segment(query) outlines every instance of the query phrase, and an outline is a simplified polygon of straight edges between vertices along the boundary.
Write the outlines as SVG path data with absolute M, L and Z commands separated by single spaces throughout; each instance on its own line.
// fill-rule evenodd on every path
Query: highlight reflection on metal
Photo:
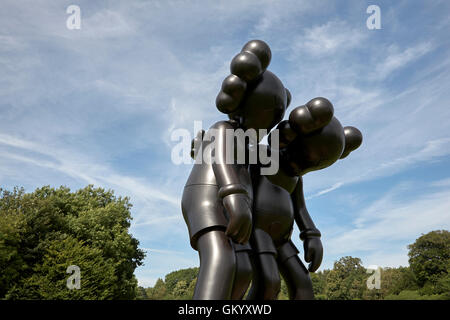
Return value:
M 271 59 L 270 47 L 264 41 L 254 40 L 247 43 L 231 62 L 231 74 L 225 78 L 216 100 L 217 109 L 228 115 L 229 119 L 217 122 L 210 129 L 216 131 L 214 148 L 207 148 L 212 142 L 202 137 L 209 134 L 201 131 L 193 141 L 191 154 L 194 159 L 198 154 L 198 148 L 216 161 L 195 163 L 185 186 L 182 198 L 182 212 L 188 228 L 191 246 L 200 253 L 200 269 L 193 299 L 242 299 L 251 282 L 252 286 L 246 299 L 275 299 L 280 289 L 280 272 L 287 283 L 290 299 L 310 299 L 314 298 L 309 273 L 317 270 L 322 260 L 322 247 L 319 230 L 315 226 L 306 208 L 303 193 L 302 175 L 310 171 L 324 169 L 360 146 L 362 139 L 360 131 L 353 127 L 343 127 L 335 117 L 333 105 L 326 98 L 316 98 L 292 110 L 288 120 L 282 121 L 292 96 L 279 79 L 267 69 Z M 265 166 L 260 162 L 253 164 L 226 163 L 227 155 L 234 150 L 227 150 L 226 130 L 237 129 L 272 130 L 278 123 L 279 145 L 271 142 L 272 133 L 268 136 L 269 145 L 257 146 L 279 155 L 279 170 L 273 175 L 262 175 L 260 169 Z M 299 252 L 290 239 L 294 223 L 298 225 L 305 252 L 305 260 L 310 263 L 307 269 L 298 257 Z M 248 141 L 238 141 L 244 145 Z

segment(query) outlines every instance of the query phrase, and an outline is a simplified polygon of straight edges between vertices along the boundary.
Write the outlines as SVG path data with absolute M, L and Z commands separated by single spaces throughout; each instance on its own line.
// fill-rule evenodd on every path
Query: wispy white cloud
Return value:
M 304 52 L 313 56 L 320 56 L 329 55 L 337 53 L 341 54 L 355 47 L 362 45 L 362 41 L 368 36 L 361 27 L 353 27 L 343 20 L 333 20 L 324 24 L 311 27 L 304 30 L 303 34 L 297 37 L 293 42 L 294 44 L 291 50 L 298 52 Z
M 353 227 L 344 227 L 336 234 L 325 236 L 326 250 L 330 256 L 345 255 L 355 252 L 364 252 L 364 255 L 379 252 L 384 252 L 389 256 L 392 244 L 405 246 L 413 241 L 422 233 L 426 233 L 433 230 L 450 228 L 450 188 L 443 188 L 437 192 L 427 193 L 412 199 L 404 199 L 401 190 L 405 186 L 399 185 L 400 191 L 396 187 L 367 207 L 353 222 Z
M 28 141 L 4 134 L 0 134 L 0 144 L 4 144 L 25 150 L 31 151 L 49 157 L 51 161 L 39 159 L 35 157 L 21 155 L 8 152 L 1 152 L 0 157 L 8 157 L 15 160 L 31 163 L 37 166 L 44 167 L 59 171 L 62 175 L 69 175 L 73 177 L 85 181 L 83 182 L 119 187 L 136 198 L 150 200 L 154 199 L 166 202 L 173 206 L 178 207 L 180 202 L 179 198 L 168 193 L 161 191 L 158 187 L 152 186 L 137 178 L 119 174 L 110 168 L 103 164 L 96 163 L 86 157 L 61 150 L 53 150 L 49 148 L 30 141 Z
M 447 61 L 440 61 L 441 68 L 436 69 L 432 78 L 427 69 L 411 68 L 414 80 L 403 92 L 397 92 L 382 86 L 378 86 L 376 95 L 362 103 L 348 109 L 344 107 L 347 100 L 352 101 L 352 95 L 344 96 L 338 96 L 334 101 L 335 113 L 343 125 L 353 125 L 359 128 L 363 134 L 363 145 L 347 158 L 322 171 L 311 173 L 305 176 L 305 184 L 310 192 L 315 192 L 335 183 L 343 182 L 347 185 L 353 183 L 391 175 L 411 168 L 415 166 L 427 163 L 447 157 L 449 152 L 450 111 L 442 107 L 442 102 L 450 98 L 447 88 L 450 79 Z M 364 100 L 364 88 L 354 91 L 354 98 L 358 102 L 361 93 Z M 375 91 L 370 88 L 369 93 Z
M 429 42 L 424 43 L 420 43 L 414 46 L 405 49 L 401 51 L 394 45 L 390 46 L 387 51 L 388 55 L 384 60 L 376 65 L 374 74 L 372 74 L 372 77 L 378 80 L 383 80 L 397 70 L 403 68 L 408 64 L 421 57 L 433 50 L 433 45 Z
M 339 182 L 335 184 L 328 188 L 321 190 L 318 192 L 310 196 L 306 197 L 306 201 L 307 200 L 326 194 L 335 190 L 341 187 L 344 184 L 341 182 Z
M 80 30 L 83 30 L 83 33 L 87 31 L 89 36 L 97 39 L 104 38 L 117 38 L 121 37 L 130 36 L 136 31 L 135 26 L 133 26 L 133 20 L 125 18 L 120 12 L 109 9 L 105 9 L 97 12 L 92 15 L 82 19 L 83 24 Z
M 153 252 L 163 254 L 182 254 L 185 253 L 181 251 L 169 250 L 163 250 L 151 248 L 140 248 L 143 250 L 147 252 Z
M 439 181 L 434 181 L 434 182 L 430 184 L 435 187 L 450 187 L 450 178 L 445 178 L 447 179 L 437 180 Z
M 150 225 L 154 225 L 156 226 L 174 222 L 175 221 L 179 221 L 181 217 L 180 214 L 176 214 L 178 215 L 164 216 L 155 218 L 153 217 L 149 217 L 143 221 L 142 222 L 138 222 L 133 224 L 133 228 L 146 227 Z
M 394 168 L 404 167 L 414 163 L 426 161 L 436 158 L 444 156 L 450 154 L 450 138 L 443 138 L 441 139 L 427 141 L 423 147 L 423 148 L 414 153 L 391 160 L 380 164 L 380 170 L 393 167 Z
M 374 265 L 380 267 L 384 268 L 389 267 L 389 268 L 403 266 L 405 267 L 409 265 L 408 258 L 408 252 L 407 247 L 403 244 L 397 245 L 389 245 L 389 247 L 384 247 L 374 251 L 363 257 L 363 262 L 364 266 Z M 381 278 L 383 282 L 383 274 L 381 274 Z

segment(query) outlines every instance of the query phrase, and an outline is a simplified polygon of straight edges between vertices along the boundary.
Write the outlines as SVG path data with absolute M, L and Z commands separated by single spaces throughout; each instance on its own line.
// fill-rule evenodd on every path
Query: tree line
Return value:
M 11 191 L 0 189 L 0 299 L 192 299 L 199 268 L 184 269 L 168 273 L 164 279 L 158 279 L 153 287 L 145 288 L 139 287 L 134 272 L 137 267 L 142 265 L 145 254 L 139 247 L 139 241 L 129 233 L 131 216 L 129 199 L 115 196 L 113 191 L 91 186 L 72 192 L 69 188 L 61 187 L 57 189 L 45 186 L 27 194 L 22 187 Z M 385 268 L 381 270 L 381 289 L 368 290 L 366 283 L 369 276 L 359 258 L 344 257 L 335 262 L 332 269 L 311 274 L 314 291 L 317 299 L 450 299 L 450 233 L 445 230 L 436 230 L 421 236 L 409 247 L 409 267 Z M 79 289 L 69 289 L 67 285 L 72 274 L 68 274 L 68 266 L 75 266 L 81 270 L 81 280 Z M 278 299 L 287 299 L 287 289 L 283 280 Z
M 37 189 L 31 193 L 25 193 L 23 188 L 10 191 L 0 189 L 0 299 L 135 299 L 137 291 L 137 280 L 134 274 L 135 268 L 143 263 L 144 252 L 138 248 L 139 242 L 128 233 L 131 218 L 129 198 L 115 197 L 114 192 L 92 187 L 91 185 L 72 193 L 69 188 L 63 187 L 56 189 L 47 186 Z M 72 275 L 67 273 L 68 266 L 76 266 L 80 271 L 81 276 L 79 289 L 68 289 L 67 282 Z
M 343 257 L 336 261 L 331 270 L 325 270 L 310 274 L 316 299 L 323 300 L 450 300 L 450 232 L 445 230 L 436 230 L 421 236 L 412 244 L 408 246 L 409 266 L 394 268 L 381 268 L 380 273 L 380 287 L 369 289 L 367 281 L 371 274 L 363 267 L 361 259 L 349 256 Z M 189 268 L 172 272 L 166 275 L 164 279 L 158 279 L 153 287 L 145 288 L 139 286 L 137 299 L 152 299 L 156 300 L 175 299 L 180 300 L 192 298 L 199 268 Z M 283 300 L 289 299 L 286 285 L 282 278 L 281 288 L 278 299 Z

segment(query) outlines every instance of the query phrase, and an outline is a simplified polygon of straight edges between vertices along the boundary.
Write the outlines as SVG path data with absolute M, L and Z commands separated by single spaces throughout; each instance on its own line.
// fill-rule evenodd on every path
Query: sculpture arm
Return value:
M 306 236 L 316 236 L 321 237 L 320 231 L 316 227 L 306 207 L 303 190 L 303 181 L 301 176 L 299 179 L 295 189 L 292 194 L 292 198 L 294 207 L 294 217 L 297 225 L 301 233 L 300 236 L 303 241 Z
M 292 195 L 292 198 L 294 206 L 294 217 L 300 231 L 300 238 L 303 242 L 305 262 L 309 262 L 308 270 L 311 272 L 315 272 L 319 267 L 322 261 L 323 255 L 323 247 L 320 239 L 321 235 L 320 231 L 316 227 L 306 207 L 304 198 L 302 177 L 299 177 L 299 180 L 295 189 Z
M 211 133 L 214 140 L 214 146 L 212 152 L 212 166 L 219 188 L 219 196 L 222 198 L 230 194 L 241 193 L 247 195 L 249 194 L 241 183 L 241 180 L 239 176 L 238 168 L 235 163 L 234 150 L 229 150 L 230 144 L 227 144 L 227 130 L 234 130 L 234 127 L 228 122 L 222 121 L 215 124 L 208 133 Z M 231 159 L 233 163 L 228 163 Z M 231 139 L 235 136 L 231 135 Z
M 250 198 L 247 190 L 241 182 L 238 166 L 234 162 L 234 147 L 231 151 L 227 142 L 227 129 L 234 130 L 233 126 L 228 122 L 223 121 L 216 124 L 214 134 L 214 149 L 212 153 L 213 158 L 212 165 L 213 169 L 219 188 L 218 195 L 222 200 L 225 209 L 229 216 L 229 223 L 227 227 L 226 234 L 239 243 L 247 243 L 250 237 L 252 223 Z M 226 163 L 232 159 L 234 163 Z M 234 139 L 234 135 L 228 135 L 231 137 Z M 229 152 L 233 152 L 231 158 Z

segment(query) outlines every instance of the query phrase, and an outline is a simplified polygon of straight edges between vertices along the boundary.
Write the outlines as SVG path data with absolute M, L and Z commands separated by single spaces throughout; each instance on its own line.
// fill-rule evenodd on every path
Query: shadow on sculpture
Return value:
M 250 242 L 253 250 L 253 263 L 254 267 L 252 285 L 247 300 L 259 299 L 268 300 L 277 298 L 280 288 L 280 272 L 286 283 L 290 299 L 314 299 L 309 273 L 317 270 L 321 264 L 323 251 L 320 239 L 321 234 L 314 224 L 305 205 L 302 176 L 308 172 L 325 168 L 331 165 L 340 158 L 344 158 L 352 151 L 359 147 L 362 141 L 362 136 L 358 129 L 351 127 L 342 127 L 340 123 L 333 115 L 334 111 L 331 103 L 326 98 L 315 98 L 303 106 L 297 107 L 290 113 L 289 120 L 282 121 L 278 126 L 279 134 L 279 149 L 273 149 L 267 146 L 259 146 L 263 148 L 270 148 L 271 152 L 279 152 L 279 171 L 274 175 L 260 175 L 260 164 L 250 166 L 254 194 L 253 211 L 253 229 Z M 305 261 L 310 263 L 307 270 L 298 256 L 299 252 L 291 240 L 294 222 L 295 221 L 300 231 L 300 237 L 303 242 Z M 272 139 L 269 135 L 269 145 Z
M 191 246 L 199 252 L 200 267 L 193 299 L 242 299 L 251 282 L 252 286 L 246 299 L 276 299 L 280 288 L 280 271 L 286 282 L 291 299 L 313 299 L 311 282 L 308 272 L 297 255 L 298 251 L 290 239 L 294 219 L 300 229 L 305 251 L 305 261 L 310 262 L 309 271 L 314 272 L 322 261 L 322 248 L 320 235 L 307 211 L 303 196 L 302 175 L 310 171 L 322 169 L 347 155 L 361 144 L 363 135 L 354 127 L 343 127 L 335 117 L 332 104 L 324 98 L 313 99 L 304 106 L 295 108 L 289 115 L 289 120 L 282 121 L 291 99 L 290 93 L 276 76 L 267 69 L 271 59 L 271 51 L 267 44 L 259 40 L 254 40 L 247 43 L 230 64 L 231 75 L 225 78 L 216 100 L 218 110 L 228 115 L 229 119 L 217 122 L 207 131 L 200 132 L 192 142 L 191 156 L 196 160 L 184 189 L 182 199 L 182 213 L 188 228 Z M 236 147 L 242 147 L 247 153 L 256 146 L 278 157 L 279 169 L 274 175 L 261 175 L 261 169 L 268 165 L 259 158 L 250 164 L 248 154 L 243 162 L 236 161 Z M 228 133 L 240 130 L 272 130 L 278 123 L 278 135 L 270 133 L 268 146 L 258 144 L 263 137 L 265 131 L 257 131 L 255 139 L 248 139 L 244 136 L 233 135 L 231 147 Z M 279 143 L 272 142 L 279 137 Z
M 247 164 L 226 164 L 226 155 L 233 151 L 227 149 L 226 136 L 226 129 L 263 129 L 270 130 L 282 120 L 288 103 L 289 94 L 279 79 L 267 69 L 271 59 L 271 50 L 264 42 L 256 40 L 246 44 L 238 55 L 231 62 L 231 75 L 225 78 L 216 100 L 216 106 L 221 112 L 228 114 L 229 120 L 219 121 L 198 139 L 202 151 L 203 161 L 194 165 L 183 192 L 182 201 L 182 210 L 189 232 L 191 246 L 199 252 L 200 267 L 193 299 L 219 299 L 242 298 L 251 280 L 252 269 L 249 255 L 251 248 L 248 242 L 252 228 L 252 217 L 251 208 L 253 199 L 252 184 Z M 212 128 L 216 131 L 215 148 L 208 148 L 212 141 L 205 140 Z M 246 144 L 245 140 L 237 142 Z

